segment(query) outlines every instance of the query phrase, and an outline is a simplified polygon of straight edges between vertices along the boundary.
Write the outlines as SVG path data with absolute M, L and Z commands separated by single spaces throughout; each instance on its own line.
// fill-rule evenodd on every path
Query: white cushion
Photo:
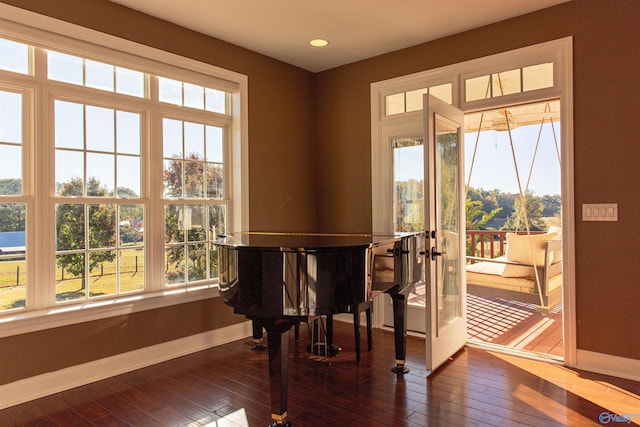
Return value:
M 507 245 L 506 258 L 510 261 L 534 265 L 543 266 L 545 262 L 545 245 L 547 241 L 555 238 L 558 233 L 548 233 L 532 235 L 521 235 L 514 233 L 507 233 Z

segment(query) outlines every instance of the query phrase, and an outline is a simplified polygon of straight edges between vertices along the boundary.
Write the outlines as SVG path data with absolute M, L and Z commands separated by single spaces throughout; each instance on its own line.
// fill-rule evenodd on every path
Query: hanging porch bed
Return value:
M 507 299 L 535 305 L 541 313 L 545 314 L 552 308 L 562 301 L 562 243 L 557 232 L 553 233 L 549 232 L 544 234 L 524 235 L 513 233 L 507 233 L 507 249 L 505 255 L 494 258 L 485 258 L 468 256 L 466 270 L 467 292 L 482 297 Z

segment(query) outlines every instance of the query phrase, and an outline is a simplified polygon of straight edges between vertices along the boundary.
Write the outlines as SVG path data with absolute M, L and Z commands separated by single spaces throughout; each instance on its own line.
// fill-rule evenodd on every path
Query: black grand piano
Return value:
M 241 232 L 217 236 L 215 243 L 218 252 L 220 292 L 226 303 L 267 331 L 272 419 L 270 426 L 291 426 L 287 420 L 288 362 L 289 331 L 291 327 L 314 316 L 331 315 L 339 313 L 357 313 L 358 307 L 382 292 L 391 295 L 393 303 L 396 363 L 392 371 L 405 374 L 406 305 L 407 296 L 415 284 L 424 278 L 425 233 L 367 234 L 331 234 L 297 233 Z

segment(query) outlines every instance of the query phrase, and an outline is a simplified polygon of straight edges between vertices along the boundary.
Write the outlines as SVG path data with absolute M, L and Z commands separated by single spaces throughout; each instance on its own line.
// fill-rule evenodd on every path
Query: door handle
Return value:
M 446 252 L 444 251 L 440 252 L 436 251 L 436 250 L 435 246 L 431 248 L 431 258 L 434 262 L 436 258 L 436 256 L 441 256 L 446 254 Z

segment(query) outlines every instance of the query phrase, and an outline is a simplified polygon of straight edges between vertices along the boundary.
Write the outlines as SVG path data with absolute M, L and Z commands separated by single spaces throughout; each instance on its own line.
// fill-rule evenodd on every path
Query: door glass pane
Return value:
M 425 93 L 429 93 L 430 89 L 428 88 L 423 88 L 415 90 L 406 92 L 406 112 L 418 111 L 423 109 L 423 96 Z
M 399 232 L 424 230 L 424 154 L 423 137 L 403 137 L 392 139 L 394 178 L 394 231 Z
M 0 69 L 18 73 L 27 74 L 29 71 L 29 47 L 28 45 L 4 39 L 0 39 Z
M 541 64 L 522 68 L 523 78 L 523 91 L 528 91 L 545 88 L 553 87 L 553 63 L 545 63 Z
M 424 145 L 422 137 L 399 137 L 391 140 L 393 151 L 393 178 L 394 186 L 393 201 L 394 211 L 393 216 L 395 232 L 414 231 L 421 231 L 425 229 L 424 219 Z M 409 305 L 424 309 L 426 300 L 426 287 L 424 282 L 419 282 L 409 296 L 408 301 Z
M 507 95 L 521 92 L 521 82 L 520 69 L 515 69 L 498 73 L 492 75 L 493 92 L 492 96 L 494 97 Z
M 459 269 L 459 235 L 460 231 L 458 205 L 458 164 L 459 128 L 455 124 L 436 116 L 435 129 L 436 136 L 434 157 L 435 163 L 435 196 L 437 201 L 436 206 L 436 230 L 438 230 L 436 245 L 437 251 L 442 252 L 442 256 L 437 258 L 436 270 L 437 325 L 439 334 L 452 322 L 461 316 L 462 296 L 460 292 L 458 279 Z

